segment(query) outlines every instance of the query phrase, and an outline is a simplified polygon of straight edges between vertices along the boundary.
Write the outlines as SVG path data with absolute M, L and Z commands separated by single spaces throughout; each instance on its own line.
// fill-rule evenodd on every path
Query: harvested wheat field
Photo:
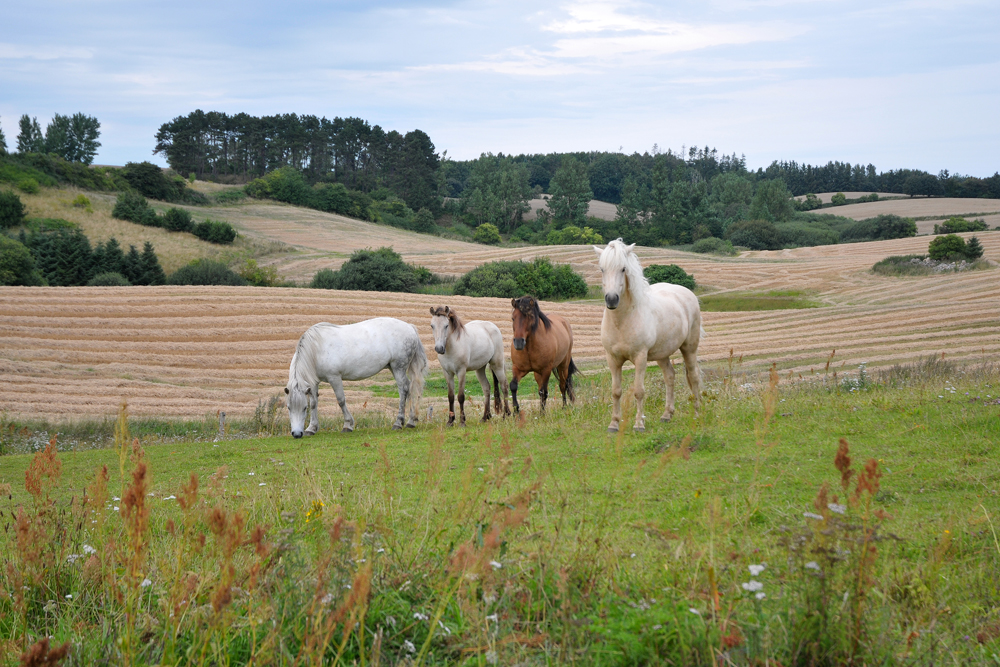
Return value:
M 923 218 L 946 218 L 952 216 L 980 217 L 984 215 L 1000 214 L 1000 199 L 970 198 L 936 198 L 916 197 L 852 204 L 814 211 L 812 212 L 822 214 L 833 214 L 859 220 L 873 217 L 884 214 L 893 214 L 906 217 Z
M 855 199 L 873 194 L 869 191 L 842 191 L 841 194 L 844 194 L 847 199 Z M 827 204 L 831 203 L 832 197 L 839 192 L 826 192 L 822 193 L 813 193 L 819 198 L 822 203 Z M 880 199 L 906 197 L 906 195 L 902 195 L 898 193 L 892 193 L 876 192 Z M 802 201 L 806 200 L 806 195 L 798 195 L 793 198 Z
M 196 418 L 222 409 L 231 415 L 250 414 L 259 401 L 279 393 L 287 380 L 287 368 L 298 336 L 315 321 L 346 323 L 377 316 L 395 316 L 419 326 L 433 369 L 438 368 L 431 346 L 428 307 L 446 301 L 470 319 L 488 319 L 510 332 L 508 300 L 424 295 L 272 288 L 164 287 L 115 288 L 0 288 L 0 411 L 10 416 L 64 420 L 113 415 L 124 397 L 136 415 Z M 870 274 L 870 265 L 888 255 L 925 252 L 927 239 L 912 239 L 752 253 L 736 258 L 716 258 L 658 249 L 639 249 L 643 263 L 676 262 L 697 277 L 700 285 L 719 291 L 804 290 L 827 306 L 818 309 L 703 314 L 707 336 L 699 352 L 709 375 L 725 366 L 731 349 L 747 370 L 762 369 L 774 361 L 786 373 L 806 375 L 821 367 L 835 348 L 834 369 L 851 370 L 863 362 L 876 365 L 913 361 L 930 354 L 946 353 L 949 358 L 973 360 L 1000 354 L 1000 281 L 996 270 L 911 278 L 890 278 Z M 597 282 L 596 256 L 589 246 L 492 250 L 424 256 L 435 270 L 505 257 L 543 255 L 571 263 L 593 283 Z M 603 304 L 592 302 L 545 303 L 546 310 L 566 316 L 575 330 L 574 356 L 585 372 L 603 367 L 603 350 L 598 337 Z M 364 383 L 349 383 L 349 400 L 354 408 L 390 407 L 395 399 L 373 397 Z M 1000 234 L 981 233 L 987 258 L 1000 261 Z M 320 408 L 330 415 L 337 405 L 326 399 Z
M 596 200 L 590 200 L 587 214 L 603 220 L 614 220 L 617 214 L 617 207 L 615 204 Z M 544 198 L 536 198 L 529 201 L 530 211 L 525 214 L 524 218 L 527 220 L 533 220 L 537 217 L 538 211 L 546 207 L 548 202 L 547 196 Z

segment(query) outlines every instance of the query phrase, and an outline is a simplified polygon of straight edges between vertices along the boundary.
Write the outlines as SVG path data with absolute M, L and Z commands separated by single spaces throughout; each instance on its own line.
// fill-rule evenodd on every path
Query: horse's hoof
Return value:
M 645 432 L 645 428 L 643 427 L 634 427 L 632 432 L 639 433 L 643 433 Z
M 615 427 L 610 427 L 607 429 L 608 433 L 618 433 L 619 429 Z
M 401 430 L 402 426 L 398 424 L 393 424 L 392 429 L 393 430 Z
M 353 431 L 353 429 L 352 428 L 344 427 L 341 432 L 344 433 L 352 433 Z
M 661 422 L 666 423 L 670 422 L 672 418 L 673 417 L 661 417 L 660 420 Z
M 306 436 L 314 436 L 316 433 L 316 431 L 305 431 L 304 434 Z
M 404 426 L 407 428 L 413 429 L 417 427 L 416 426 L 414 423 L 408 423 Z

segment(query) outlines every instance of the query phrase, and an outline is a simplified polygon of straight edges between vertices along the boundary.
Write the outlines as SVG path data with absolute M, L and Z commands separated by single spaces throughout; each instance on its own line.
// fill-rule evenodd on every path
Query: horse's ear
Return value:
M 627 247 L 627 250 L 631 251 L 635 248 L 636 244 L 634 243 Z
M 435 309 L 434 307 L 430 307 L 429 310 L 431 315 L 433 316 L 437 313 L 435 313 Z
M 595 252 L 599 257 L 602 256 L 603 252 L 604 249 L 595 245 L 593 246 L 592 246 Z
M 287 386 L 286 385 L 285 390 L 286 395 L 289 394 L 289 390 Z
M 444 311 L 445 313 L 450 315 L 451 311 L 452 312 L 449 306 L 445 306 L 444 309 Z
M 511 300 L 511 304 L 513 308 L 518 308 L 517 299 L 512 298 Z

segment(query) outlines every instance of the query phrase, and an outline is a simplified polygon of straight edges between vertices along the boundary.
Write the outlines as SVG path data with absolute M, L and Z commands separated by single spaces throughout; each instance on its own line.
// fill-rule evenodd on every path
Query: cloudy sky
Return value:
M 387 129 L 427 131 L 439 151 L 461 160 L 489 151 L 509 153 L 582 150 L 635 151 L 709 145 L 725 153 L 745 154 L 750 167 L 767 166 L 774 158 L 821 164 L 833 160 L 875 164 L 880 170 L 905 167 L 985 176 L 1000 170 L 1000 4 L 995 0 L 692 0 L 661 2 L 436 1 L 128 2 L 123 0 L 35 1 L 5 4 L 0 32 L 0 123 L 13 149 L 20 114 L 36 115 L 43 126 L 53 113 L 86 112 L 103 123 L 98 163 L 117 164 L 150 158 L 159 124 L 198 109 L 262 115 L 293 112 L 328 116 L 359 116 Z

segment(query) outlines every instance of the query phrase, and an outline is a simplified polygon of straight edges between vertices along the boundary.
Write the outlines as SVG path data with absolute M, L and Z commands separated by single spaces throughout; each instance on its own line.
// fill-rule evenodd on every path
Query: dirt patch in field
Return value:
M 868 191 L 842 191 L 847 199 L 855 199 L 867 196 L 872 193 Z M 838 192 L 827 192 L 823 193 L 813 193 L 819 198 L 822 203 L 827 204 L 831 202 L 833 196 Z M 906 196 L 896 193 L 888 193 L 878 192 L 879 199 L 888 198 L 897 198 Z M 804 201 L 807 195 L 801 195 L 794 198 L 800 201 Z
M 587 215 L 596 217 L 603 220 L 614 220 L 617 214 L 617 205 L 596 200 L 590 200 Z M 536 198 L 529 202 L 531 209 L 524 217 L 528 220 L 534 220 L 537 216 L 538 211 L 547 206 L 547 199 L 541 198 Z
M 813 211 L 815 213 L 838 215 L 858 220 L 874 217 L 883 214 L 893 214 L 905 217 L 927 217 L 931 216 L 945 218 L 955 215 L 977 217 L 987 214 L 1000 214 L 1000 199 L 962 198 L 922 198 L 918 197 L 885 201 L 870 202 L 834 207 Z
M 916 222 L 918 234 L 933 234 L 934 226 L 942 224 L 947 218 L 919 221 Z M 964 216 L 969 220 L 981 220 L 988 225 L 991 231 L 1000 226 L 1000 214 L 996 215 L 976 216 Z

